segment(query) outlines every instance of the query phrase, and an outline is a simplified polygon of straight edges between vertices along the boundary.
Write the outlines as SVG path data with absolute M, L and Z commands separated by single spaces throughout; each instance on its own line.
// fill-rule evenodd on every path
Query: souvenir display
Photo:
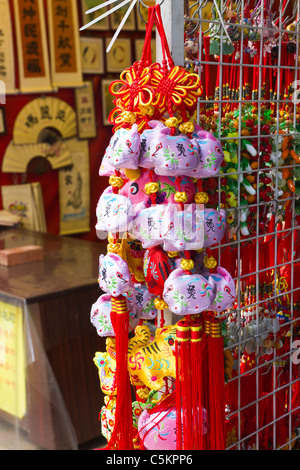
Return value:
M 175 66 L 169 49 L 159 5 L 149 7 L 144 46 L 140 60 L 124 70 L 110 86 L 114 108 L 110 115 L 113 134 L 100 165 L 99 175 L 109 177 L 109 185 L 100 197 L 96 212 L 97 220 L 96 231 L 108 235 L 107 254 L 100 257 L 99 286 L 104 293 L 91 308 L 91 321 L 100 336 L 106 337 L 107 352 L 96 354 L 94 361 L 98 368 L 101 387 L 106 395 L 105 404 L 101 411 L 101 428 L 109 450 L 222 450 L 235 443 L 237 428 L 241 439 L 245 436 L 245 448 L 255 448 L 256 413 L 265 432 L 257 437 L 261 449 L 271 448 L 272 396 L 272 374 L 280 369 L 278 382 L 280 390 L 275 399 L 280 421 L 276 424 L 278 446 L 283 445 L 288 429 L 283 410 L 287 407 L 288 359 L 277 363 L 275 356 L 289 354 L 290 321 L 294 321 L 294 337 L 299 337 L 299 293 L 293 291 L 296 265 L 292 264 L 294 254 L 299 251 L 295 242 L 293 213 L 298 215 L 291 203 L 299 192 L 298 143 L 288 99 L 294 75 L 277 70 L 278 58 L 274 51 L 281 32 L 264 2 L 265 16 L 258 15 L 247 7 L 243 13 L 235 11 L 230 1 L 222 15 L 216 2 L 212 2 L 212 23 L 206 33 L 195 33 L 188 18 L 185 33 L 186 66 Z M 152 62 L 151 37 L 154 26 L 162 45 L 162 62 Z M 291 39 L 283 32 L 282 65 L 291 66 Z M 284 98 L 279 115 L 273 104 L 277 80 L 283 84 Z M 291 373 L 296 384 L 300 373 L 296 366 Z M 299 401 L 299 389 L 295 386 L 292 403 Z M 223 26 L 224 36 L 214 24 L 215 19 Z M 237 415 L 238 405 L 242 407 L 239 421 Z M 264 35 L 258 25 L 270 31 Z M 299 421 L 295 413 L 293 425 Z M 257 374 L 251 372 L 259 367 Z
M 118 463 L 116 451 L 151 451 L 157 456 L 177 452 L 191 456 L 197 450 L 300 450 L 300 0 L 80 0 L 0 0 L 0 135 L 4 146 L 1 161 L 1 208 L 19 216 L 18 228 L 101 240 L 96 261 L 96 296 L 86 310 L 89 334 L 93 338 L 82 353 L 90 355 L 90 371 L 84 370 L 87 379 L 97 378 L 100 406 L 90 393 L 90 380 L 82 381 L 77 373 L 70 377 L 85 384 L 73 387 L 67 379 L 60 384 L 71 419 L 62 419 L 61 408 L 47 399 L 61 399 L 58 393 L 42 394 L 25 381 L 22 364 L 17 368 L 22 387 L 14 387 L 16 380 L 6 380 L 6 372 L 17 371 L 4 362 L 14 356 L 15 345 L 0 348 L 3 418 L 14 415 L 39 447 L 66 447 L 99 437 L 101 449 L 111 451 L 110 463 Z M 88 275 L 89 253 L 80 253 L 85 270 L 72 253 L 65 262 L 74 261 L 76 269 Z M 74 431 L 54 433 L 61 423 L 74 424 Z M 3 302 L 4 337 L 10 330 L 6 306 Z M 31 404 L 38 403 L 40 416 L 37 420 Z M 55 408 L 53 423 L 44 418 Z M 80 404 L 74 397 L 69 391 L 80 391 Z M 94 425 L 85 411 L 94 412 L 96 406 Z M 8 334 L 8 345 L 15 336 Z
M 222 146 L 212 133 L 200 128 L 192 119 L 202 87 L 199 77 L 182 67 L 175 66 L 170 55 L 161 17 L 159 5 L 150 7 L 144 47 L 141 60 L 122 73 L 119 80 L 113 82 L 109 90 L 114 98 L 115 110 L 110 114 L 114 124 L 113 134 L 100 166 L 100 175 L 109 177 L 110 185 L 100 197 L 97 208 L 97 232 L 106 232 L 109 239 L 108 252 L 99 259 L 99 286 L 104 293 L 91 308 L 91 320 L 99 335 L 107 338 L 110 343 L 106 353 L 97 353 L 95 362 L 99 369 L 101 384 L 109 382 L 114 404 L 106 403 L 101 413 L 102 429 L 108 441 L 106 449 L 178 449 L 225 448 L 225 425 L 224 382 L 225 377 L 220 314 L 231 308 L 235 300 L 235 283 L 227 270 L 217 265 L 209 249 L 221 241 L 227 228 L 225 211 L 205 208 L 206 199 L 199 180 L 217 175 L 224 157 Z M 139 243 L 143 258 L 143 279 L 137 280 L 129 262 L 128 240 Z M 164 57 L 162 64 L 152 63 L 149 39 L 155 24 L 162 41 Z M 201 391 L 205 368 L 210 375 L 204 382 L 216 392 L 210 403 L 202 405 Z M 187 412 L 194 416 L 193 431 L 195 438 L 192 443 L 185 417 L 183 428 L 180 423 Z M 157 434 L 163 428 L 168 436 L 163 448 L 151 433 L 154 425 Z M 196 367 L 199 372 L 187 390 L 185 377 L 190 374 L 190 367 Z M 144 407 L 154 391 L 160 392 L 162 396 L 155 405 Z M 166 324 L 165 310 L 178 314 L 178 322 Z M 201 272 L 195 272 L 196 258 L 201 252 L 204 257 Z M 184 344 L 182 335 L 185 323 L 192 340 Z M 115 360 L 106 380 L 105 364 Z M 129 384 L 134 388 L 137 402 L 132 403 Z M 214 360 L 209 358 L 211 341 L 215 349 Z M 113 426 L 108 430 L 108 421 L 113 417 Z M 154 330 L 146 323 L 154 319 Z M 111 375 L 112 370 L 114 375 L 113 393 Z M 168 416 L 163 417 L 162 411 L 168 411 Z M 189 393 L 193 403 L 187 403 Z M 138 407 L 141 417 L 136 419 Z M 127 336 L 134 331 L 133 339 Z

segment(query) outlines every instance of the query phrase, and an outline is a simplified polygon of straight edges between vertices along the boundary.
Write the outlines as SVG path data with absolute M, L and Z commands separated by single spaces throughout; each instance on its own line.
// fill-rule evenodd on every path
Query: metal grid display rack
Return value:
M 299 349 L 299 278 L 300 274 L 299 225 L 299 148 L 300 127 L 299 98 L 299 35 L 300 1 L 252 1 L 201 0 L 184 2 L 184 58 L 186 67 L 200 75 L 204 90 L 198 106 L 197 120 L 202 127 L 213 132 L 222 142 L 225 153 L 225 160 L 218 177 L 207 181 L 204 188 L 210 196 L 210 203 L 226 209 L 228 226 L 225 240 L 212 251 L 221 266 L 227 266 L 235 275 L 237 286 L 237 299 L 235 307 L 224 315 L 225 349 L 230 350 L 234 359 L 232 376 L 227 383 L 227 449 L 299 449 Z

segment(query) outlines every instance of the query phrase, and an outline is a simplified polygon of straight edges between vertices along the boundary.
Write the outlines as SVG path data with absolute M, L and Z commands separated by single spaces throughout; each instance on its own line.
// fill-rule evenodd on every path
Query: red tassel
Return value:
M 149 415 L 156 413 L 159 413 L 171 410 L 175 405 L 175 401 L 176 399 L 175 395 L 175 391 L 172 391 L 168 394 L 163 396 L 157 403 L 154 407 L 148 410 Z
M 206 346 L 207 338 L 203 331 L 203 327 L 200 321 L 194 321 L 190 328 L 191 349 L 191 366 L 192 390 L 192 424 L 193 450 L 204 450 L 204 436 L 206 423 L 203 418 L 205 412 L 204 405 L 203 373 L 204 353 L 203 355 Z
M 115 332 L 116 346 L 116 383 L 117 393 L 116 398 L 115 421 L 114 428 L 110 439 L 105 450 L 133 450 L 133 429 L 132 410 L 131 387 L 127 364 L 128 364 L 128 344 L 129 322 L 129 314 L 126 299 L 122 296 L 116 298 L 112 298 L 112 304 L 111 319 L 113 328 Z
M 208 417 L 209 433 L 208 450 L 225 450 L 226 444 L 225 419 L 225 393 L 224 358 L 224 352 L 223 339 L 221 329 L 221 323 L 213 316 L 206 315 L 205 323 L 206 321 L 205 329 L 208 334 L 209 331 L 207 356 L 208 364 L 208 381 L 207 386 L 208 394 Z
M 188 446 L 188 434 L 191 434 L 190 429 L 186 429 L 191 423 L 191 386 L 190 353 L 189 328 L 189 324 L 183 320 L 182 320 L 177 323 L 176 334 L 176 428 L 177 450 L 190 450 Z
M 203 434 L 204 430 L 203 413 L 203 352 L 206 344 L 205 337 L 201 323 L 193 317 L 186 320 L 179 321 L 177 324 L 176 343 L 176 406 L 177 450 L 204 450 L 204 445 Z

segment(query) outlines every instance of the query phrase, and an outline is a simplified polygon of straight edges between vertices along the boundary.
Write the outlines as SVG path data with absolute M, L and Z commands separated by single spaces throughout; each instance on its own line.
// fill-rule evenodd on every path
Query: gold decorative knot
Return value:
M 174 251 L 171 251 L 167 252 L 167 255 L 171 258 L 177 257 L 178 256 L 178 252 Z
M 109 184 L 113 187 L 121 188 L 123 186 L 124 180 L 120 177 L 115 176 L 111 176 L 109 180 Z
M 208 194 L 204 192 L 200 192 L 195 195 L 195 200 L 196 204 L 207 204 L 209 200 Z
M 164 310 L 168 308 L 168 304 L 162 299 L 158 298 L 156 298 L 154 302 L 154 305 L 157 310 Z
M 151 195 L 149 194 L 156 193 L 157 193 L 159 189 L 159 187 L 158 183 L 153 183 L 153 182 L 151 183 L 147 183 L 145 186 L 145 190 L 146 194 Z
M 179 126 L 179 128 L 180 132 L 184 134 L 190 133 L 194 132 L 195 128 L 194 123 L 190 121 L 183 123 Z
M 145 115 L 152 116 L 153 116 L 155 112 L 155 108 L 153 106 L 149 105 L 150 106 L 140 106 L 140 108 L 139 108 L 142 115 L 147 116 Z
M 121 254 L 122 252 L 122 245 L 119 243 L 109 243 L 107 246 L 107 252 L 110 253 Z
M 181 261 L 181 268 L 184 270 L 190 271 L 191 270 L 194 268 L 194 262 L 193 260 L 183 259 Z
M 178 127 L 179 123 L 179 120 L 175 117 L 171 117 L 169 118 L 165 121 L 165 125 L 170 128 L 173 127 Z
M 210 257 L 206 256 L 204 260 L 204 266 L 209 269 L 213 269 L 217 266 L 217 262 L 211 255 Z
M 174 201 L 177 202 L 186 202 L 187 200 L 187 196 L 186 192 L 176 192 L 174 196 Z
M 123 122 L 125 122 L 133 124 L 136 122 L 136 114 L 132 112 L 128 111 L 124 111 L 121 115 Z
M 146 387 L 147 388 L 141 388 L 137 390 L 137 395 L 138 395 L 140 399 L 145 400 L 148 398 L 150 391 L 150 389 Z

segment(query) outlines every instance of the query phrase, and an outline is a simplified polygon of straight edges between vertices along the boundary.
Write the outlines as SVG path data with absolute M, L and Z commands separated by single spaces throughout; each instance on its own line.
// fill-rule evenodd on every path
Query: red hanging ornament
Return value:
M 190 337 L 189 336 L 190 332 L 188 320 L 187 322 L 182 320 L 177 323 L 176 334 L 176 426 L 177 450 L 191 450 L 192 448 L 191 439 L 192 431 L 190 427 L 192 420 L 191 395 L 192 391 L 191 364 Z
M 116 346 L 116 384 L 117 393 L 116 398 L 115 421 L 114 428 L 110 439 L 106 447 L 107 450 L 133 450 L 133 427 L 131 397 L 131 388 L 129 375 L 127 366 L 128 362 L 128 345 L 129 323 L 129 315 L 127 301 L 123 295 L 112 299 L 112 304 L 111 319 L 113 328 L 115 332 Z
M 208 420 L 208 446 L 209 450 L 225 450 L 226 444 L 225 413 L 225 381 L 224 358 L 224 346 L 220 320 L 205 312 L 204 317 L 204 332 L 208 335 L 207 346 L 207 360 L 206 367 L 207 381 L 206 385 L 208 392 L 206 398 L 207 402 L 206 405 Z
M 162 296 L 163 291 L 165 282 L 169 275 L 173 271 L 173 266 L 169 257 L 166 253 L 161 246 L 156 246 L 151 248 L 145 252 L 144 261 L 144 270 L 145 278 L 148 289 L 150 293 L 158 296 Z
M 148 119 L 157 119 L 159 118 L 152 105 L 154 89 L 151 82 L 152 72 L 153 69 L 159 67 L 159 64 L 152 64 L 151 42 L 151 38 L 155 17 L 155 7 L 149 7 L 144 46 L 140 60 L 122 72 L 119 79 L 112 82 L 109 88 L 110 94 L 116 98 L 113 101 L 116 106 L 110 114 L 109 120 L 114 123 L 114 131 L 121 127 L 130 127 L 133 123 L 137 123 L 140 132 L 147 126 Z
M 204 372 L 205 368 L 204 361 L 204 352 L 207 346 L 207 336 L 203 330 L 203 324 L 200 319 L 199 317 L 193 320 L 190 326 L 190 339 L 191 367 L 192 389 L 191 399 L 192 403 L 192 421 L 191 421 L 193 444 L 193 449 L 198 450 L 205 450 L 205 436 L 207 432 L 206 414 L 206 410 L 204 405 L 205 401 L 204 397 L 207 392 L 204 387 L 205 382 Z

